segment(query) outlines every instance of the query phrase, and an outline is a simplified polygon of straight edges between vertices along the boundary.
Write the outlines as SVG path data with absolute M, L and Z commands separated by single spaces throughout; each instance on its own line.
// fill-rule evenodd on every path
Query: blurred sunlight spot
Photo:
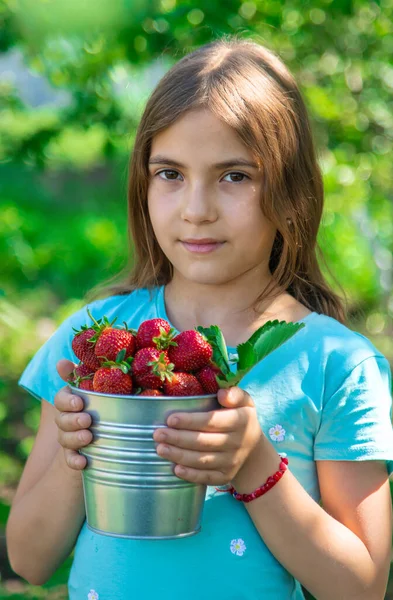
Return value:
M 117 236 L 117 230 L 113 222 L 108 219 L 103 219 L 95 222 L 87 222 L 85 229 L 85 236 L 90 242 L 94 246 L 98 249 L 102 249 L 105 248 L 110 254 L 108 246 L 112 246 L 115 244 Z
M 39 429 L 38 428 L 40 421 L 40 408 L 38 404 L 37 406 L 35 406 L 30 410 L 25 413 L 24 420 L 25 425 L 29 427 L 31 429 L 35 431 Z
M 380 247 L 376 249 L 374 255 L 375 261 L 378 267 L 382 270 L 389 270 L 393 268 L 393 257 L 391 251 L 384 247 Z
M 385 64 L 381 67 L 380 72 L 380 76 L 383 81 L 385 85 L 391 89 L 393 89 L 393 68 L 389 65 Z
M 382 333 L 386 325 L 386 317 L 382 313 L 376 312 L 378 313 L 371 313 L 368 317 L 366 321 L 366 327 L 370 334 L 376 335 Z
M 26 327 L 28 323 L 28 319 L 24 312 L 3 298 L 0 298 L 0 322 L 2 322 L 7 326 L 12 329 L 18 330 Z
M 3 206 L 0 212 L 0 233 L 8 230 L 12 230 L 16 231 L 20 229 L 24 223 L 16 207 L 14 206 Z
M 37 321 L 36 326 L 36 334 L 39 339 L 42 343 L 48 340 L 51 336 L 56 330 L 57 328 L 53 320 L 46 318 L 42 318 Z
M 140 53 L 145 51 L 147 47 L 147 42 L 146 38 L 140 35 L 139 35 L 134 38 L 134 47 L 136 51 Z
M 332 152 L 326 148 L 321 152 L 319 160 L 320 165 L 323 172 L 323 173 L 327 173 L 331 171 L 336 165 L 337 164 L 337 160 L 333 152 Z
M 250 1 L 248 1 L 243 3 L 240 7 L 238 12 L 243 18 L 247 19 L 251 19 L 255 14 L 257 10 L 257 7 L 255 3 Z
M 25 457 L 29 456 L 33 447 L 33 445 L 35 440 L 35 436 L 27 436 L 23 440 L 22 439 L 18 445 L 18 449 L 22 454 Z
M 176 0 L 161 0 L 161 11 L 164 12 L 169 12 L 173 10 L 176 6 Z
M 323 217 L 322 221 L 322 225 L 325 227 L 329 227 L 330 226 L 334 223 L 335 219 L 335 215 L 334 212 L 330 211 L 325 211 Z
M 163 18 L 159 18 L 153 21 L 153 26 L 155 30 L 159 33 L 164 33 L 169 30 L 170 26 L 167 20 Z
M 347 165 L 340 165 L 336 168 L 337 178 L 338 182 L 344 186 L 348 186 L 352 184 L 355 180 L 355 176 L 354 169 L 350 167 Z
M 203 11 L 199 9 L 192 9 L 187 15 L 187 20 L 188 20 L 190 24 L 195 26 L 201 24 L 204 19 L 205 16 Z
M 382 155 L 386 154 L 391 152 L 392 148 L 392 141 L 390 140 L 385 136 L 377 135 L 372 138 L 372 148 L 375 153 Z
M 369 126 L 369 121 L 368 117 L 364 114 L 359 112 L 356 116 L 356 121 L 355 126 L 357 130 L 362 132 L 367 130 Z
M 310 10 L 310 18 L 313 23 L 319 25 L 323 23 L 326 19 L 326 15 L 325 11 L 322 10 L 317 8 L 314 8 Z
M 87 53 L 92 54 L 97 54 L 103 50 L 104 44 L 104 39 L 105 38 L 101 37 L 97 39 L 90 42 L 85 42 L 84 47 Z
M 363 82 L 362 75 L 361 71 L 359 67 L 354 65 L 349 66 L 351 67 L 346 68 L 344 72 L 345 74 L 345 78 L 348 88 L 353 92 L 360 92 L 363 88 Z
M 338 55 L 327 50 L 322 56 L 319 61 L 319 67 L 321 71 L 327 75 L 332 75 L 336 73 L 339 65 L 341 61 Z
M 47 156 L 53 165 L 59 165 L 72 163 L 82 168 L 87 168 L 97 163 L 102 154 L 103 148 L 107 138 L 107 131 L 104 125 L 98 123 L 85 130 L 81 127 L 68 127 L 61 131 L 60 135 L 56 138 L 50 141 L 47 147 Z

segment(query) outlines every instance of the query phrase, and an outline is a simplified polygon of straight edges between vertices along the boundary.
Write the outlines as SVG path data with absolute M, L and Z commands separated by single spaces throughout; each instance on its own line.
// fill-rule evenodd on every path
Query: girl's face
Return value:
M 174 267 L 174 279 L 178 276 L 193 283 L 219 285 L 231 282 L 257 269 L 259 282 L 262 274 L 270 279 L 268 264 L 276 230 L 263 214 L 260 207 L 262 176 L 250 152 L 243 144 L 232 129 L 205 109 L 189 111 L 168 128 L 155 136 L 152 143 L 149 165 L 148 208 L 153 229 L 160 247 Z M 251 164 L 241 164 L 242 160 Z

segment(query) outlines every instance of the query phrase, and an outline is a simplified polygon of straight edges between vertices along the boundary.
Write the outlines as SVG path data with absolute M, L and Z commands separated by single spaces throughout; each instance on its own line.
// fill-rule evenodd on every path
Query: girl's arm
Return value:
M 290 466 L 278 483 L 264 495 L 244 505 L 263 540 L 279 562 L 319 600 L 384 600 L 389 573 L 391 549 L 392 516 L 390 491 L 385 463 L 381 461 L 354 462 L 348 461 L 318 461 L 317 466 L 323 508 L 313 500 L 290 471 Z M 278 469 L 280 458 L 268 439 L 264 435 L 262 440 L 232 483 L 239 493 L 250 493 Z
M 34 446 L 28 459 L 13 502 L 6 529 L 7 548 L 11 566 L 15 572 L 34 585 L 41 585 L 46 582 L 72 551 L 85 516 L 81 472 L 68 468 L 64 458 L 64 451 L 58 442 L 58 429 L 55 423 L 56 408 L 43 399 L 41 405 L 41 420 Z
M 388 477 L 385 463 L 381 461 L 369 461 L 354 463 L 350 461 L 318 461 L 317 465 L 323 508 L 310 496 L 291 472 L 289 468 L 275 486 L 264 495 L 244 505 L 266 545 L 281 564 L 319 600 L 383 600 L 389 572 L 392 524 L 392 512 Z M 153 436 L 157 444 L 157 453 L 176 464 L 174 471 L 177 476 L 189 482 L 218 486 L 231 483 L 239 493 L 251 493 L 279 469 L 280 458 L 274 447 L 261 430 L 253 401 L 247 393 L 237 386 L 226 390 L 218 390 L 218 400 L 225 409 L 204 413 L 175 413 L 169 416 L 167 422 L 168 428 L 157 429 Z

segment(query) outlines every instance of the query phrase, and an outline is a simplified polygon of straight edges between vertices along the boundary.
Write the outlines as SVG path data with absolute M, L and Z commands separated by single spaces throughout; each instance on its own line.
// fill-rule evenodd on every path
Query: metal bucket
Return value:
M 206 486 L 187 482 L 176 477 L 173 472 L 174 464 L 157 455 L 153 432 L 157 427 L 165 427 L 168 416 L 175 412 L 193 412 L 210 411 L 220 408 L 216 395 L 185 397 L 170 397 L 166 396 L 148 397 L 103 394 L 79 389 L 70 385 L 72 392 L 84 400 L 85 410 L 92 416 L 93 442 L 79 451 L 87 458 L 87 466 L 82 472 L 87 524 L 90 529 L 99 533 L 118 537 L 144 539 L 163 539 L 185 537 L 197 533 L 200 529 Z

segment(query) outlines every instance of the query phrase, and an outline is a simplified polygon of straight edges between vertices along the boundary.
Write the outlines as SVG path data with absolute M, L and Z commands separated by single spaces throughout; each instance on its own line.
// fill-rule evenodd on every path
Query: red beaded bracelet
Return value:
M 258 498 L 264 494 L 272 488 L 281 478 L 287 469 L 288 462 L 288 458 L 284 457 L 281 457 L 281 462 L 278 471 L 268 478 L 264 484 L 249 494 L 241 494 L 236 492 L 235 488 L 231 486 L 230 488 L 224 489 L 220 489 L 216 487 L 216 490 L 220 492 L 227 492 L 231 493 L 236 500 L 241 501 L 246 503 Z

